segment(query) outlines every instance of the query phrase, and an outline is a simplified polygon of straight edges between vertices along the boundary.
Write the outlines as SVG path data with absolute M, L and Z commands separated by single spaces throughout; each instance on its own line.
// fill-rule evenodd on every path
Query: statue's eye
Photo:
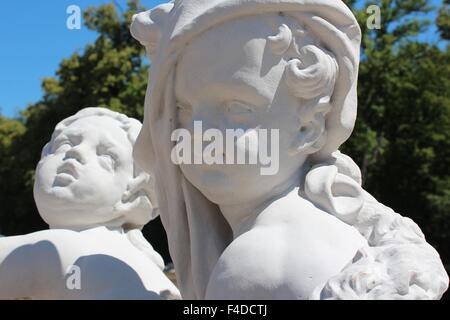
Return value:
M 191 120 L 192 114 L 192 110 L 191 106 L 186 104 L 180 103 L 178 101 L 177 106 L 177 117 L 178 125 L 183 126 L 187 125 Z
M 101 165 L 106 169 L 110 171 L 113 171 L 115 167 L 115 162 L 114 158 L 110 155 L 106 154 L 101 154 L 103 155 L 99 155 L 99 160 Z
M 114 171 L 117 165 L 117 157 L 109 150 L 111 149 L 105 146 L 101 145 L 97 148 L 97 155 L 101 166 L 108 170 L 109 171 Z
M 177 112 L 188 113 L 186 112 L 191 112 L 191 107 L 187 104 L 182 103 L 178 102 L 177 105 Z
M 244 102 L 234 100 L 226 104 L 227 112 L 231 115 L 248 115 L 254 111 L 253 106 L 250 105 Z
M 66 139 L 62 140 L 56 141 L 55 142 L 53 146 L 53 150 L 55 153 L 60 152 L 66 151 L 67 149 L 72 147 L 72 145 L 70 141 Z
M 229 102 L 227 105 L 227 111 L 232 114 L 247 114 L 253 112 L 253 108 L 249 105 L 243 102 L 234 100 L 234 101 Z

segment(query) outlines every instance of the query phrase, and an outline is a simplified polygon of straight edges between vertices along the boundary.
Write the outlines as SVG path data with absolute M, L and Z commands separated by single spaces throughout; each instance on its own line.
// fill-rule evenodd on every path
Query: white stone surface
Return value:
M 439 299 L 448 287 L 448 277 L 437 253 L 426 241 L 419 227 L 412 221 L 397 214 L 377 201 L 361 188 L 361 172 L 353 160 L 337 151 L 353 132 L 357 110 L 356 91 L 361 33 L 353 13 L 339 0 L 176 0 L 135 16 L 131 29 L 132 35 L 145 46 L 152 61 L 144 125 L 135 147 L 136 161 L 156 179 L 162 220 L 168 234 L 170 248 L 182 294 L 186 299 Z M 280 170 L 273 176 L 261 176 L 259 166 L 231 165 L 173 165 L 170 157 L 174 144 L 170 138 L 174 129 L 181 128 L 192 130 L 194 121 L 202 121 L 203 127 L 222 130 L 240 128 L 257 131 L 261 129 L 279 129 Z M 260 149 L 261 141 L 254 141 Z
M 37 206 L 42 217 L 52 229 L 21 236 L 1 238 L 0 243 L 0 299 L 31 298 L 36 299 L 179 299 L 179 291 L 163 273 L 164 263 L 161 257 L 144 238 L 140 230 L 143 226 L 158 215 L 150 177 L 134 165 L 132 154 L 133 144 L 142 125 L 138 121 L 103 108 L 86 108 L 58 124 L 50 141 L 43 150 L 41 160 L 37 166 L 34 193 Z

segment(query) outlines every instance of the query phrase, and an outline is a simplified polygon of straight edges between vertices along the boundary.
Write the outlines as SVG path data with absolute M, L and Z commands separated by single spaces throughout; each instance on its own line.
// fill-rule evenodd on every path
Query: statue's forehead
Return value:
M 227 21 L 210 28 L 191 39 L 183 51 L 182 55 L 186 55 L 186 52 L 200 56 L 215 54 L 222 56 L 230 53 L 243 46 L 249 41 L 255 39 L 262 39 L 266 40 L 269 36 L 273 36 L 278 33 L 279 27 L 283 24 L 295 24 L 296 22 L 294 18 L 274 13 L 268 13 L 268 14 L 248 16 Z
M 61 135 L 68 135 L 73 134 L 78 135 L 82 135 L 87 139 L 96 137 L 101 142 L 108 142 L 123 146 L 128 146 L 132 147 L 125 131 L 121 127 L 121 123 L 111 117 L 99 116 L 91 116 L 80 118 L 60 128 L 55 131 L 56 135 L 53 137 L 54 139 Z
M 271 51 L 267 46 L 267 38 L 276 34 L 281 24 L 287 20 L 275 13 L 262 16 L 252 16 L 230 21 L 206 31 L 192 40 L 184 49 L 177 64 L 176 88 L 178 92 L 194 94 L 199 90 L 215 86 L 249 84 L 264 89 L 265 85 L 262 76 L 263 64 L 272 67 L 279 62 L 280 58 L 276 59 Z

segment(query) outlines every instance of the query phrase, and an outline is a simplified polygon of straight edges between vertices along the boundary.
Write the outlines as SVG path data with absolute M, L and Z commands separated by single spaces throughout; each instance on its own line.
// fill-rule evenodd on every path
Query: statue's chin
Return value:
M 228 189 L 222 188 L 213 187 L 208 189 L 199 189 L 206 198 L 213 203 L 220 206 L 233 206 L 245 203 L 253 202 L 260 197 L 256 194 L 252 192 L 251 188 L 243 188 L 241 189 L 236 187 Z
M 231 206 L 254 201 L 261 198 L 266 194 L 270 193 L 272 189 L 268 183 L 263 183 L 257 181 L 262 179 L 256 175 L 254 177 L 246 172 L 240 175 L 238 174 L 231 177 L 226 173 L 220 171 L 204 170 L 191 170 L 190 168 L 183 170 L 184 177 L 211 202 L 218 205 Z
M 58 209 L 53 208 L 50 210 L 39 210 L 44 221 L 53 229 L 64 229 L 80 231 L 96 226 L 103 225 L 107 225 L 108 221 L 113 219 L 110 217 L 105 217 L 99 216 L 94 213 L 85 211 L 85 209 L 75 210 L 77 209 L 71 208 L 70 210 Z
M 58 226 L 58 228 L 65 228 L 70 229 L 70 226 L 89 224 L 93 217 L 93 211 L 90 205 L 82 203 L 73 192 L 70 187 L 52 187 L 45 189 L 39 188 L 35 188 L 34 193 L 35 200 L 39 213 L 44 221 L 51 226 Z

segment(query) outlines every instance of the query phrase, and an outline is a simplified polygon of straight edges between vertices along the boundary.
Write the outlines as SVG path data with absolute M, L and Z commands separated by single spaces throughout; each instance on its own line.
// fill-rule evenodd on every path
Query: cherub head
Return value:
M 259 149 L 269 149 L 272 154 L 279 153 L 275 159 L 280 161 L 272 175 L 261 175 L 261 164 L 251 165 L 210 164 L 182 164 L 181 169 L 186 178 L 213 202 L 220 205 L 237 205 L 268 197 L 286 184 L 293 183 L 298 184 L 303 166 L 309 155 L 316 153 L 325 145 L 327 138 L 326 117 L 331 108 L 330 102 L 338 72 L 338 65 L 335 57 L 296 18 L 276 12 L 229 21 L 208 30 L 192 40 L 185 48 L 176 68 L 175 95 L 177 102 L 177 125 L 192 132 L 193 141 L 198 138 L 193 131 L 195 122 L 201 122 L 204 130 L 212 128 L 220 130 L 225 138 L 227 130 L 241 129 L 249 133 L 224 147 L 224 155 L 231 152 L 235 154 L 241 144 L 247 154 L 252 152 L 250 146 L 257 146 L 255 153 L 260 154 Z M 260 138 L 262 130 L 268 133 L 277 132 L 276 141 Z M 243 143 L 244 138 L 249 142 Z
M 34 189 L 35 202 L 42 217 L 52 228 L 77 229 L 84 229 L 97 226 L 122 227 L 126 229 L 141 228 L 157 215 L 154 200 L 150 201 L 152 191 L 149 175 L 141 171 L 136 167 L 132 157 L 133 146 L 141 127 L 140 122 L 121 114 L 102 108 L 86 108 L 59 123 L 56 127 L 50 141 L 43 149 L 41 159 L 37 167 Z
M 287 183 L 301 185 L 311 167 L 334 160 L 333 155 L 349 137 L 355 124 L 357 103 L 356 90 L 361 34 L 357 21 L 345 4 L 338 0 L 176 0 L 135 16 L 131 29 L 132 35 L 145 46 L 152 62 L 144 125 L 134 150 L 136 160 L 146 171 L 154 173 L 158 181 L 162 219 L 167 231 L 176 269 L 184 271 L 179 275 L 182 290 L 192 296 L 202 297 L 207 284 L 201 275 L 208 272 L 233 237 L 221 211 L 222 206 L 241 206 L 257 199 L 263 200 L 282 192 Z M 171 161 L 171 133 L 179 127 L 191 130 L 195 121 L 201 121 L 204 129 L 242 129 L 256 132 L 261 129 L 279 129 L 279 170 L 275 175 L 263 176 L 259 166 L 193 164 L 176 166 Z M 349 175 L 349 180 L 358 180 L 358 171 L 346 164 L 338 169 Z M 187 251 L 204 252 L 205 258 L 193 256 L 178 261 L 178 256 L 185 257 Z M 204 237 L 199 235 L 198 228 L 212 230 Z M 256 135 L 249 134 L 249 140 L 257 139 Z M 253 145 L 262 146 L 257 140 Z
M 261 140 L 258 134 L 262 129 L 271 132 L 278 130 L 280 138 L 276 142 L 277 149 L 270 151 L 279 153 L 279 169 L 273 175 L 261 175 L 261 166 L 195 164 L 180 166 L 183 175 L 211 201 L 220 205 L 236 205 L 264 197 L 305 174 L 309 165 L 328 159 L 350 135 L 356 118 L 356 77 L 358 68 L 360 32 L 358 25 L 346 6 L 338 0 L 304 1 L 285 0 L 281 1 L 179 0 L 161 6 L 151 11 L 135 16 L 131 31 L 145 46 L 154 64 L 152 72 L 151 92 L 167 91 L 171 79 L 164 78 L 164 73 L 173 78 L 173 102 L 177 107 L 174 114 L 168 114 L 172 128 L 183 128 L 192 132 L 196 122 L 201 122 L 204 131 L 211 129 L 220 130 L 225 137 L 227 130 L 243 129 L 250 133 L 241 138 L 248 146 L 269 149 L 269 143 Z M 147 99 L 153 106 L 147 109 L 147 119 L 155 119 L 163 114 L 160 110 L 167 107 L 160 103 L 168 97 L 155 93 Z M 240 146 L 238 141 L 225 147 L 224 156 Z M 192 133 L 193 141 L 204 138 Z M 136 150 L 147 150 L 140 142 Z M 250 147 L 245 153 L 251 153 Z

